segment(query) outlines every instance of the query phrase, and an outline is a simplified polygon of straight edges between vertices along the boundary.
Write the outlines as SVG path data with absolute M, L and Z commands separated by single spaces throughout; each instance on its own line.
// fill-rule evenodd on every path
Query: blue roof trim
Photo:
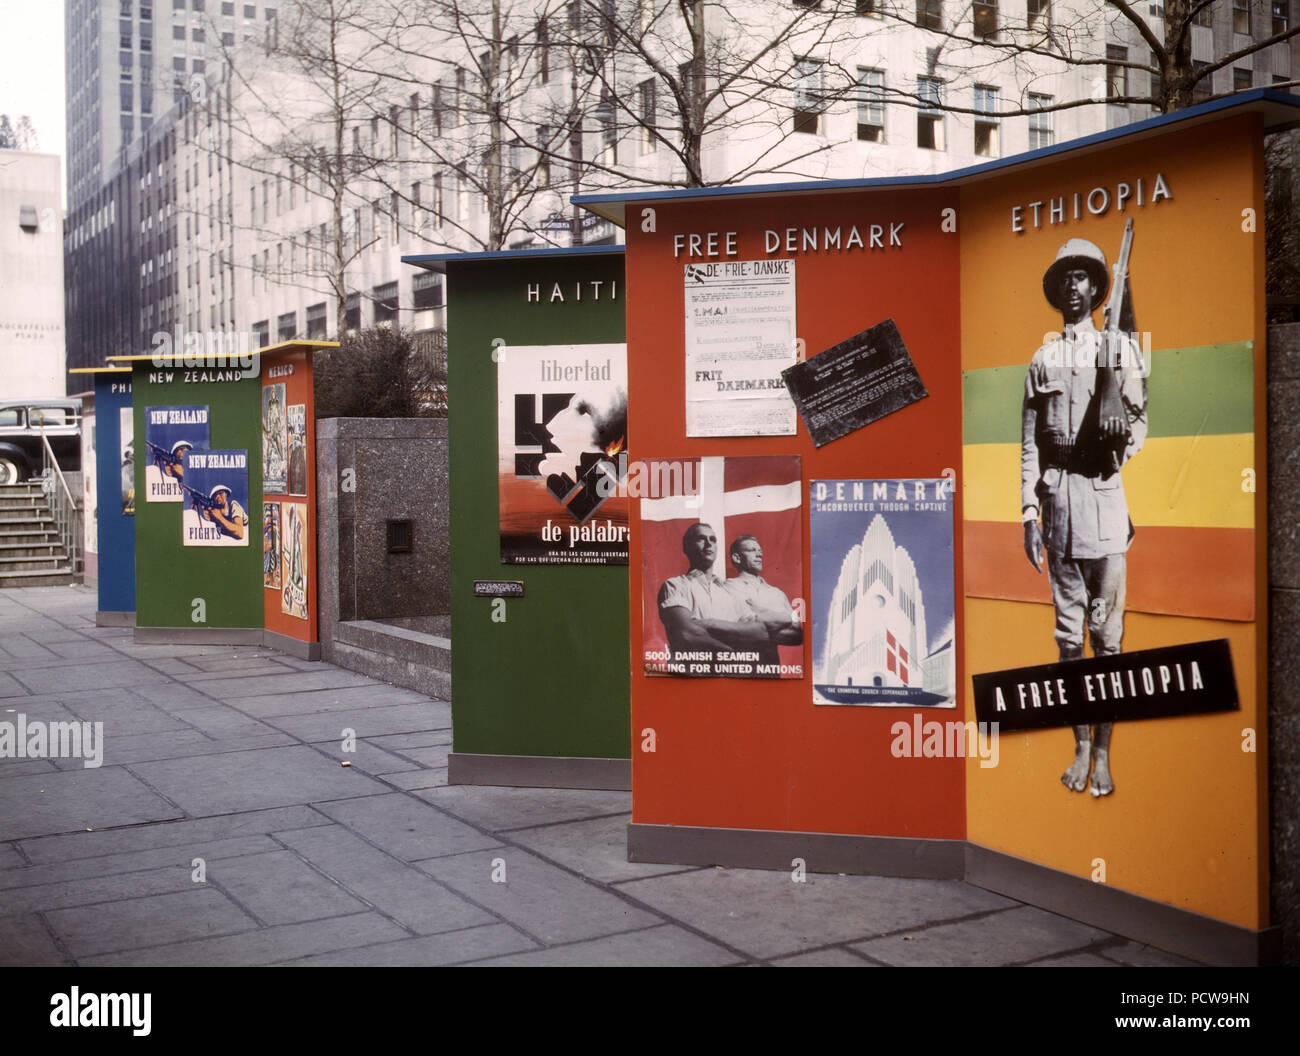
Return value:
M 454 252 L 434 254 L 421 254 L 405 255 L 400 258 L 403 263 L 439 270 L 429 266 L 451 262 L 519 260 L 523 259 L 620 254 L 625 252 L 624 245 L 601 245 L 597 246 L 553 247 L 530 249 L 495 251 Z
M 739 185 L 576 195 L 570 197 L 571 203 L 590 208 L 595 205 L 795 192 L 818 192 L 947 184 L 986 175 L 1008 168 L 1065 154 L 1084 148 L 1135 135 L 1165 126 L 1258 102 L 1275 103 L 1295 108 L 1300 122 L 1300 97 L 1268 87 L 1262 87 L 1219 99 L 1051 146 L 947 172 L 906 176 L 824 180 L 810 179 L 770 184 Z

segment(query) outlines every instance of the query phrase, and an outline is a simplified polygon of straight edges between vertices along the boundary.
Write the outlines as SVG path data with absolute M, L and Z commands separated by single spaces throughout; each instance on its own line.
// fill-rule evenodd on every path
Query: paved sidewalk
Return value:
M 323 663 L 310 663 L 256 647 L 135 645 L 130 630 L 94 627 L 95 592 L 77 586 L 0 591 L 0 723 L 103 722 L 103 766 L 87 769 L 81 759 L 0 759 L 0 965 L 476 964 L 727 965 L 1176 965 L 1188 962 L 964 883 L 809 874 L 804 884 L 781 872 L 636 864 L 624 860 L 629 793 L 445 786 L 451 706 Z M 341 750 L 348 731 L 356 733 L 355 753 Z

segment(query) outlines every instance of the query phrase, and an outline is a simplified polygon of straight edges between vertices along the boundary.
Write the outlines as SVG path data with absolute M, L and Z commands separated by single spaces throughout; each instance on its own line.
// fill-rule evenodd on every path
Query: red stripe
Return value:
M 786 485 L 801 480 L 801 458 L 796 455 L 730 457 L 726 459 L 724 469 L 724 487 L 726 491 L 736 491 L 766 485 Z
M 1255 619 L 1255 534 L 1254 529 L 1222 528 L 1139 527 L 1128 554 L 1126 602 L 1127 610 L 1232 620 L 1249 621 Z M 967 521 L 964 526 L 965 588 L 966 596 L 1052 603 L 1047 574 L 1037 574 L 1024 554 L 1022 525 L 1005 522 Z

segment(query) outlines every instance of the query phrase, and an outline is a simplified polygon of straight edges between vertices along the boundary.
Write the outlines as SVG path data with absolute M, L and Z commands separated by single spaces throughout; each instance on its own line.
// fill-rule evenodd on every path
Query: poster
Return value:
M 203 405 L 145 407 L 145 438 L 148 454 L 148 461 L 145 468 L 146 502 L 182 502 L 183 456 L 189 450 L 206 450 L 209 442 L 208 406 Z
M 249 543 L 249 515 L 248 452 L 244 450 L 188 450 L 184 457 L 184 481 L 181 485 L 185 496 L 182 523 L 182 538 L 185 546 L 229 547 L 247 547 Z
M 294 404 L 287 407 L 288 463 L 288 494 L 296 496 L 305 496 L 307 492 L 306 423 L 306 404 Z
M 687 437 L 785 435 L 796 434 L 796 412 L 780 373 L 797 362 L 795 260 L 779 259 L 684 265 L 685 307 L 686 433 Z
M 815 704 L 914 707 L 956 707 L 956 665 L 954 629 L 953 481 L 938 479 L 896 479 L 818 480 L 810 483 L 811 571 L 813 640 L 813 699 Z
M 265 589 L 280 589 L 282 585 L 280 547 L 281 517 L 281 504 L 277 502 L 263 502 L 263 515 L 263 583 Z
M 119 441 L 120 445 L 120 466 L 122 511 L 124 515 L 134 515 L 135 496 L 134 443 L 134 423 L 133 408 L 129 406 L 119 407 L 120 423 Z
M 802 598 L 802 481 L 799 455 L 646 460 L 640 467 L 643 634 L 643 660 L 646 673 L 692 677 L 803 678 L 804 604 Z
M 282 570 L 281 612 L 297 618 L 307 620 L 307 579 L 308 573 L 306 503 L 280 503 L 282 513 L 281 540 Z
M 285 383 L 262 386 L 262 435 L 263 493 L 285 493 L 287 486 L 288 464 L 285 405 Z
M 800 415 L 816 446 L 820 447 L 929 395 L 892 317 L 865 330 L 784 371 L 783 377 Z
M 83 413 L 81 449 L 83 489 L 83 546 L 85 554 L 98 554 L 98 503 L 96 439 L 97 415 L 92 404 L 89 413 Z
M 628 564 L 628 500 L 624 484 L 628 467 L 626 346 L 622 344 L 511 346 L 498 348 L 498 473 L 501 564 Z

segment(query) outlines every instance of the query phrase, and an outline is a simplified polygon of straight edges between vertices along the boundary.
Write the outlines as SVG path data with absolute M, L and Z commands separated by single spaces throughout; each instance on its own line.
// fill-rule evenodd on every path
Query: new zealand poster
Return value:
M 288 494 L 295 496 L 307 496 L 306 422 L 306 404 L 294 404 L 287 407 L 288 467 Z
M 626 349 L 621 343 L 584 345 L 512 346 L 498 348 L 498 470 L 501 563 L 506 564 L 628 564 L 628 499 L 622 486 L 628 471 Z
M 285 502 L 280 504 L 282 512 L 281 543 L 282 566 L 281 575 L 282 582 L 281 611 L 296 618 L 308 620 L 307 603 L 307 579 L 308 573 L 306 503 Z
M 265 589 L 280 589 L 282 585 L 280 548 L 281 504 L 277 502 L 263 502 L 264 515 L 263 520 L 263 581 Z
M 186 498 L 182 520 L 183 542 L 185 546 L 244 547 L 249 546 L 249 516 L 248 454 L 246 450 L 188 450 L 184 457 L 184 481 L 181 485 Z
M 802 481 L 799 455 L 647 460 L 639 465 L 635 490 L 641 497 L 643 659 L 646 673 L 693 677 L 802 678 L 805 607 L 802 598 Z
M 145 407 L 145 436 L 148 458 L 145 468 L 146 502 L 182 502 L 184 475 L 183 457 L 188 450 L 205 450 L 209 442 L 208 406 L 184 405 L 179 406 Z
M 811 603 L 813 630 L 813 699 L 815 704 L 956 707 L 956 682 L 954 625 L 953 484 L 949 478 L 924 479 L 818 480 L 810 483 Z
M 261 391 L 262 401 L 262 423 L 263 493 L 280 494 L 286 493 L 287 481 L 287 450 L 285 400 L 285 383 L 264 385 Z

